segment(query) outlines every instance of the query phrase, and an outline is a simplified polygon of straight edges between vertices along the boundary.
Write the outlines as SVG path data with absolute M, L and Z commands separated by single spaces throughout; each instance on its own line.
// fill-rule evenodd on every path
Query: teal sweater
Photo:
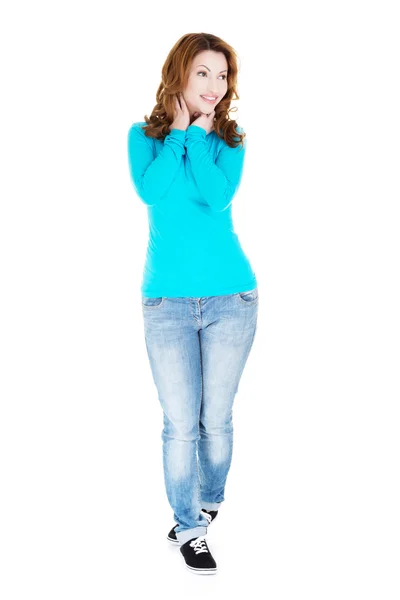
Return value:
M 242 175 L 247 139 L 236 148 L 231 148 L 212 131 L 207 136 L 204 128 L 191 124 L 187 130 L 172 129 L 163 141 L 148 137 L 141 128 L 146 122 L 137 122 L 132 125 L 128 133 L 128 159 L 130 175 L 137 194 L 147 208 L 149 228 L 148 243 L 141 287 L 141 294 L 146 297 L 200 297 L 231 294 L 254 289 L 257 285 L 256 276 L 234 230 L 231 211 L 233 199 L 239 187 Z

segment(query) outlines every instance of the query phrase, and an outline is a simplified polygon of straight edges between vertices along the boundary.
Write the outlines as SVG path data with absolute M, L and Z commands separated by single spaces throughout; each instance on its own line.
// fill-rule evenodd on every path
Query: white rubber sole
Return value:
M 167 540 L 172 544 L 176 546 L 180 546 L 180 544 L 178 540 L 176 540 L 172 539 L 167 536 Z
M 216 573 L 217 572 L 217 568 L 213 569 L 201 570 L 203 569 L 196 569 L 192 567 L 191 567 L 185 563 L 187 568 L 192 572 L 197 574 L 206 575 L 211 575 Z

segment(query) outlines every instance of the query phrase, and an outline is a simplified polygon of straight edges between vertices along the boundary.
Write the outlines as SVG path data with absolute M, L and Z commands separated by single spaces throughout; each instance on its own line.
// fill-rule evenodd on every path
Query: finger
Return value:
M 188 112 L 188 108 L 184 98 L 182 94 L 181 96 L 181 100 L 182 108 L 185 112 Z

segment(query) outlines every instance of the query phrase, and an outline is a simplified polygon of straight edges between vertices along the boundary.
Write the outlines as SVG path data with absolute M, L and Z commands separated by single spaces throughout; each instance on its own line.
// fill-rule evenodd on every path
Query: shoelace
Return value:
M 209 552 L 205 541 L 205 536 L 200 536 L 194 540 L 190 543 L 190 546 L 194 548 L 195 553 L 198 554 L 202 552 Z

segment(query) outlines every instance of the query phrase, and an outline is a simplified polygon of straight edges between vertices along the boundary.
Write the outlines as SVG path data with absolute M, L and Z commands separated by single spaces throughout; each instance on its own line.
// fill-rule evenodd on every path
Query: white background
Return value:
M 80 2 L 7 2 L 1 10 L 1 111 L 0 320 L 1 332 L 0 499 L 1 599 L 25 599 L 238 598 L 243 596 L 276 600 L 399 599 L 399 391 L 400 328 L 399 249 L 400 152 L 399 27 L 395 1 L 186 3 Z M 234 117 L 247 133 L 248 146 L 242 184 L 232 206 L 236 231 L 257 276 L 259 288 L 258 332 L 234 403 L 235 441 L 224 506 L 208 531 L 209 546 L 219 567 L 215 577 L 201 577 L 188 571 L 178 548 L 170 545 L 165 536 L 174 523 L 164 488 L 162 465 L 162 415 L 145 350 L 140 289 L 148 233 L 147 214 L 130 181 L 127 158 L 127 131 L 152 111 L 165 57 L 184 33 L 203 31 L 219 35 L 235 48 L 240 58 L 238 113 Z

